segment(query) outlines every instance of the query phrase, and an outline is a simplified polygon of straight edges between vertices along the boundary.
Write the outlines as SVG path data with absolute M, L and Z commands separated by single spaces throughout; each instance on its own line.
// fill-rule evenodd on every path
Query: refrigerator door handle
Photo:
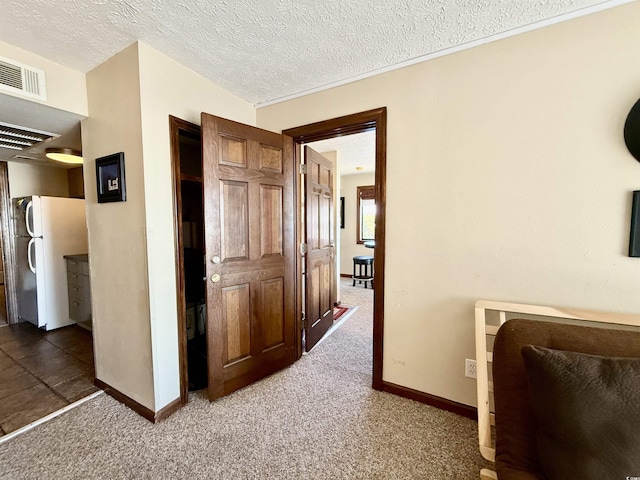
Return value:
M 35 249 L 31 247 L 35 247 L 35 238 L 31 238 L 29 241 L 27 249 L 27 253 L 29 269 L 35 274 L 36 272 L 35 266 L 34 266 L 32 257 L 32 253 Z
M 26 229 L 28 233 L 31 237 L 35 236 L 34 232 L 30 225 L 29 220 L 29 213 L 33 214 L 33 201 L 30 200 L 27 204 L 25 211 L 25 219 Z M 33 217 L 31 217 L 32 219 L 33 221 Z

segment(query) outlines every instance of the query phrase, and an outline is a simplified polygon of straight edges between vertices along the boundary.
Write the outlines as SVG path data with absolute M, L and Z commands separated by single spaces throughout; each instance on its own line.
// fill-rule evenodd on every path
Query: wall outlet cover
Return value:
M 477 378 L 476 369 L 476 361 L 472 359 L 465 359 L 465 377 L 470 378 Z

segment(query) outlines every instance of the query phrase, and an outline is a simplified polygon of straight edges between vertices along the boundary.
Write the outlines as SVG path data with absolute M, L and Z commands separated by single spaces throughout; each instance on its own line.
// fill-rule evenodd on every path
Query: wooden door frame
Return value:
M 175 236 L 175 263 L 177 306 L 180 385 L 180 403 L 185 406 L 188 402 L 188 372 L 187 349 L 186 316 L 186 306 L 183 247 L 182 214 L 181 178 L 180 163 L 180 150 L 179 135 L 180 131 L 187 131 L 200 136 L 201 126 L 170 115 L 169 120 L 171 151 L 173 198 L 174 226 Z
M 376 240 L 374 263 L 374 271 L 379 273 L 374 278 L 373 361 L 372 388 L 382 391 L 384 387 L 382 378 L 383 364 L 384 301 L 385 233 L 386 198 L 386 161 L 387 115 L 386 106 L 376 109 L 305 125 L 285 130 L 282 133 L 293 138 L 295 160 L 296 166 L 301 163 L 301 143 L 308 143 L 335 137 L 375 130 L 376 134 L 375 187 L 375 196 L 377 211 L 375 236 Z M 302 188 L 300 175 L 296 175 L 295 189 L 297 218 L 296 245 L 302 244 L 301 213 L 302 208 L 300 193 Z M 299 255 L 296 263 L 297 279 L 296 310 L 297 319 L 302 317 L 302 260 Z M 302 329 L 296 328 L 296 360 L 302 356 Z
M 0 226 L 1 232 L 0 239 L 2 247 L 2 257 L 4 277 L 4 283 L 8 324 L 14 324 L 19 322 L 16 282 L 16 255 L 15 244 L 13 239 L 12 205 L 10 193 L 7 162 L 3 161 L 0 164 Z

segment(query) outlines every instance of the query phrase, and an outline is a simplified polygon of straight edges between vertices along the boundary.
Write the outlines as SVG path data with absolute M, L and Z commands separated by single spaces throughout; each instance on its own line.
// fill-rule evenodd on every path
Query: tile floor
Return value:
M 93 384 L 94 376 L 93 349 L 91 332 L 74 325 L 46 332 L 38 329 L 29 322 L 0 327 L 0 436 L 9 433 L 49 414 L 98 390 Z

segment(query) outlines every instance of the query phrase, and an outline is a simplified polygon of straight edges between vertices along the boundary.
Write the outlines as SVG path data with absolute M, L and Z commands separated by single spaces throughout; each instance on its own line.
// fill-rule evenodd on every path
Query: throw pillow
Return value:
M 521 351 L 526 368 L 532 405 L 538 422 L 537 437 L 538 453 L 541 469 L 550 480 L 580 479 L 585 480 L 622 479 L 640 476 L 640 359 L 604 357 L 532 346 L 524 346 Z

